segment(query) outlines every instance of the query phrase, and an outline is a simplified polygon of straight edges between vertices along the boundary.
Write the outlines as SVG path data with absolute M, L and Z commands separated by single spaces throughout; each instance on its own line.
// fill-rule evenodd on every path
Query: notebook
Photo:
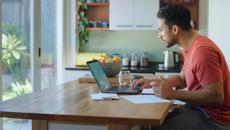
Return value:
M 108 78 L 102 68 L 100 63 L 98 62 L 100 61 L 94 60 L 92 61 L 88 61 L 87 64 L 93 76 L 102 92 L 106 93 L 110 93 L 127 94 L 138 94 L 140 91 L 141 86 L 138 86 L 134 89 L 131 88 L 133 87 L 127 86 L 112 86 L 109 82 Z

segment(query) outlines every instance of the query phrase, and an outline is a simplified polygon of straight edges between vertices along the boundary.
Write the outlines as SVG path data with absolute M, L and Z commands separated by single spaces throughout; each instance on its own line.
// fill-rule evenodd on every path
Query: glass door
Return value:
M 20 96 L 27 94 L 32 92 L 31 78 L 31 74 L 30 49 L 30 35 L 31 15 L 30 7 L 31 0 L 2 0 L 2 56 L 3 64 L 2 87 L 3 93 L 2 100 L 8 100 Z
M 4 101 L 19 97 L 33 92 L 32 82 L 31 75 L 31 43 L 30 45 L 31 37 L 31 24 L 32 26 L 31 19 L 32 19 L 31 14 L 31 0 L 2 0 L 1 3 L 2 18 L 1 23 L 2 34 L 1 35 L 2 39 L 1 42 L 2 51 L 1 49 L 2 57 L 2 82 L 1 86 L 2 94 L 2 101 Z M 20 129 L 27 130 L 24 128 L 30 128 L 32 123 L 28 120 L 16 119 L 2 118 L 3 126 L 3 130 L 7 130 Z
M 56 0 L 0 0 L 1 4 L 1 13 L 2 17 L 1 21 L 2 27 L 1 25 L 2 33 L 1 48 L 2 62 L 1 60 L 2 68 L 0 74 L 0 78 L 1 83 L 0 90 L 0 99 L 4 101 L 19 97 L 33 92 L 39 90 L 50 87 L 55 86 L 56 82 L 56 14 Z M 31 130 L 31 120 L 26 120 L 3 118 L 0 124 L 0 129 L 7 130 Z
M 41 89 L 42 89 L 54 86 L 56 85 L 56 50 L 57 46 L 56 37 L 56 1 L 58 0 L 41 0 L 41 45 L 40 49 L 41 59 L 41 69 L 40 71 L 42 76 L 41 77 Z

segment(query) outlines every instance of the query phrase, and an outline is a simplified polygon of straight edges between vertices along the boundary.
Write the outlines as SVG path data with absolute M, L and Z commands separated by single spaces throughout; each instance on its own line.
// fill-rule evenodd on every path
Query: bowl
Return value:
M 121 64 L 113 63 L 101 63 L 102 68 L 105 73 L 106 73 L 107 77 L 114 77 L 120 72 L 121 68 Z

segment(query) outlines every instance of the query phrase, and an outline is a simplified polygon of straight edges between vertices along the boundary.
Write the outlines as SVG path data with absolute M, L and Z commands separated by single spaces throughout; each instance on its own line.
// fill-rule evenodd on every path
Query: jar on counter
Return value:
M 149 64 L 149 54 L 146 52 L 142 52 L 140 64 L 141 67 L 147 67 Z
M 129 58 L 128 54 L 124 53 L 123 52 L 122 59 L 122 66 L 126 67 L 129 66 Z
M 138 65 L 138 57 L 136 53 L 132 53 L 131 56 L 131 67 L 137 67 Z

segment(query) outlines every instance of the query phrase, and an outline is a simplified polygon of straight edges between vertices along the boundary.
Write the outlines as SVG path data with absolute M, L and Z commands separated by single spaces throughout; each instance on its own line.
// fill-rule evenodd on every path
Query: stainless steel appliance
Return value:
M 166 50 L 165 52 L 164 50 L 164 68 L 175 68 L 176 63 L 179 63 L 179 53 L 178 52 Z

